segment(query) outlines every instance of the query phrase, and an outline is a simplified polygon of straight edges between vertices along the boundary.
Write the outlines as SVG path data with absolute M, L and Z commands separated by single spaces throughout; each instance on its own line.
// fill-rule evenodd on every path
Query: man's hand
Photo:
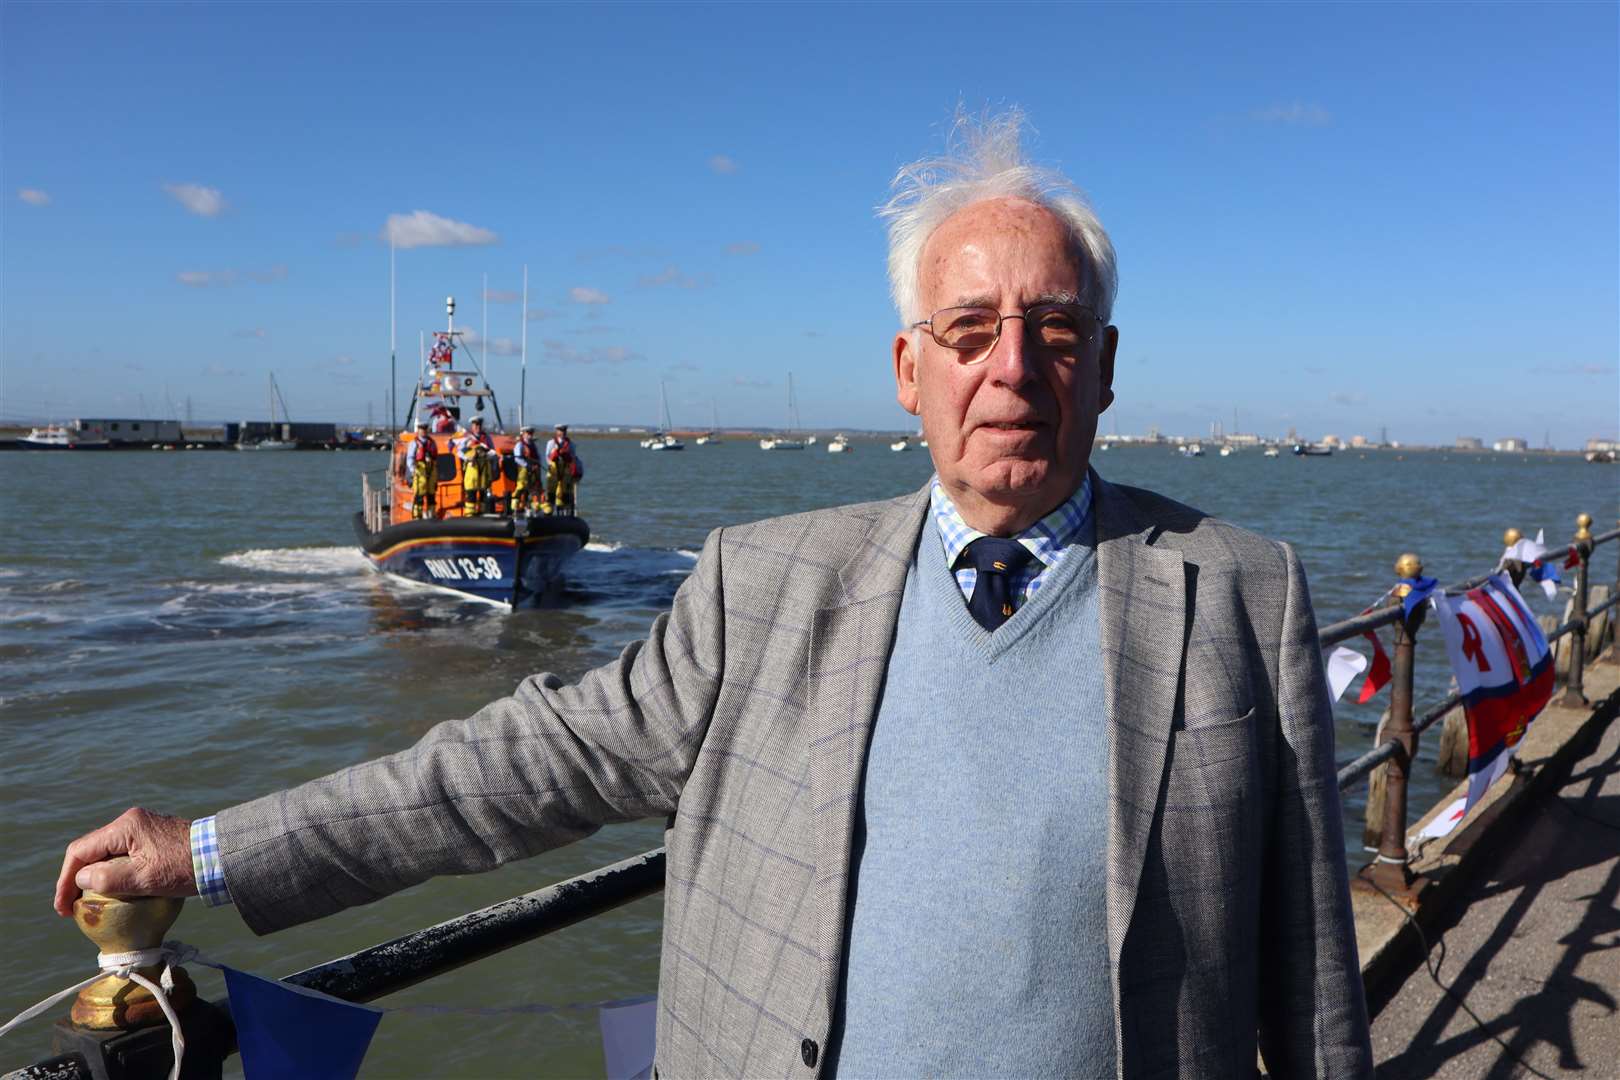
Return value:
M 71 916 L 74 902 L 84 889 L 125 896 L 193 896 L 197 894 L 190 850 L 190 822 L 184 819 L 156 814 L 141 808 L 131 808 L 112 822 L 81 837 L 68 845 L 55 889 L 54 908 L 60 916 Z

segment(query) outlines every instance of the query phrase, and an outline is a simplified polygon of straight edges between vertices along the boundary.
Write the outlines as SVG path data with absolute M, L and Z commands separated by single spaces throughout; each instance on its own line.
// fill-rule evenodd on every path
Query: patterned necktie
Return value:
M 957 561 L 971 564 L 976 572 L 976 581 L 969 604 L 969 611 L 980 625 L 992 633 L 1011 616 L 1014 610 L 1013 587 L 1018 574 L 1034 557 L 1023 545 L 1014 540 L 985 536 L 968 543 Z

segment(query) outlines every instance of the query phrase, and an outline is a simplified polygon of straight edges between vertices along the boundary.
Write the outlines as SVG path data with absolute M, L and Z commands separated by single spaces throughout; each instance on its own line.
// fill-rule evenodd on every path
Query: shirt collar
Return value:
M 1092 500 L 1089 471 L 1076 492 L 1047 515 L 1013 537 L 1046 566 L 1051 566 L 1066 548 L 1078 540 L 1090 513 Z M 974 529 L 965 522 L 955 504 L 945 492 L 936 474 L 930 484 L 930 507 L 932 516 L 944 545 L 946 565 L 954 568 L 957 560 L 969 543 L 987 534 Z

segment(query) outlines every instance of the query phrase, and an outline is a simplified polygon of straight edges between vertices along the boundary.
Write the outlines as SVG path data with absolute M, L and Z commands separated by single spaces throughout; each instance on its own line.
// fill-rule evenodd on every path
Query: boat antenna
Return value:
M 523 265 L 523 292 L 521 313 L 520 348 L 521 353 L 519 409 L 518 420 L 520 428 L 526 424 L 526 344 L 528 312 L 527 264 Z
M 388 400 L 390 432 L 397 431 L 396 390 L 397 379 L 396 346 L 396 310 L 395 243 L 392 228 L 389 232 L 390 246 L 390 377 Z

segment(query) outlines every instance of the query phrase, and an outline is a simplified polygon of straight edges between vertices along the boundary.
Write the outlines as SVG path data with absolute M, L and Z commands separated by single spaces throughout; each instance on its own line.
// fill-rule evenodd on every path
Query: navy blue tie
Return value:
M 976 572 L 976 582 L 969 603 L 969 611 L 980 625 L 992 632 L 1001 626 L 1014 612 L 1014 586 L 1019 573 L 1034 557 L 1023 545 L 1014 540 L 985 536 L 970 542 L 958 558 L 958 564 L 971 564 Z

